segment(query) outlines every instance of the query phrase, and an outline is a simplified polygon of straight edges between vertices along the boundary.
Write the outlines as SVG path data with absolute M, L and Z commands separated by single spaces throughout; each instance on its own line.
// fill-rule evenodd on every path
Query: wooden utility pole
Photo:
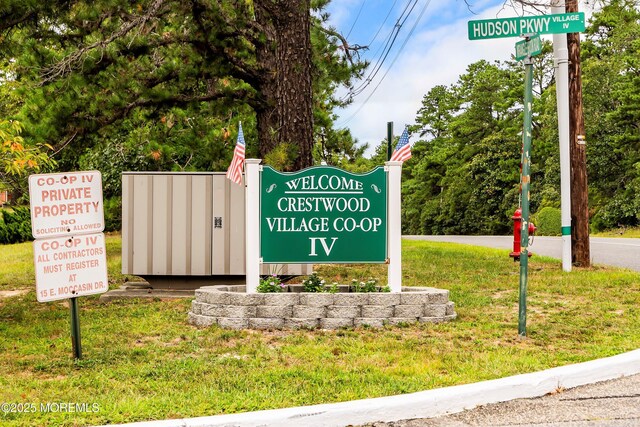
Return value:
M 580 44 L 579 33 L 568 33 L 567 38 L 569 67 L 569 114 L 570 120 L 569 129 L 571 176 L 571 187 L 572 261 L 574 265 L 582 267 L 590 267 L 588 192 L 586 164 L 586 142 L 583 110 L 580 53 Z M 578 12 L 578 0 L 566 0 L 566 13 Z

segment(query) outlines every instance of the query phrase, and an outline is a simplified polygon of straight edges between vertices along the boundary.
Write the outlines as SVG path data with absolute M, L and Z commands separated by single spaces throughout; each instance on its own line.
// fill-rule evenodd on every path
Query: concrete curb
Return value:
M 550 369 L 544 371 L 470 384 L 401 395 L 337 403 L 205 417 L 124 424 L 129 427 L 213 427 L 288 426 L 303 425 L 307 427 L 341 427 L 377 421 L 395 421 L 405 419 L 434 417 L 470 409 L 476 406 L 522 398 L 529 398 L 541 396 L 553 391 L 560 387 L 569 388 L 640 373 L 640 349 L 622 354 L 602 359 Z

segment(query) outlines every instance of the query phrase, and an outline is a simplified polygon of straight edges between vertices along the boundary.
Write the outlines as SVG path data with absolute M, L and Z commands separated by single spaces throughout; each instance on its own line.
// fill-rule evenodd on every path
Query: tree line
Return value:
M 470 65 L 454 85 L 433 87 L 424 97 L 412 131 L 421 138 L 414 144 L 414 156 L 404 167 L 403 196 L 403 232 L 413 234 L 507 234 L 512 229 L 510 218 L 518 204 L 522 132 L 523 64 L 511 60 L 494 62 L 480 61 Z M 581 48 L 589 196 L 590 225 L 595 230 L 640 225 L 640 15 L 636 1 L 613 0 L 596 12 L 583 35 Z M 531 211 L 535 212 L 547 207 L 560 208 L 560 173 L 555 88 L 551 45 L 546 43 L 540 56 L 535 57 L 531 191 Z
M 123 0 L 30 2 L 10 0 L 0 6 L 0 120 L 4 185 L 25 190 L 25 172 L 99 169 L 103 173 L 105 195 L 115 216 L 119 210 L 120 174 L 123 170 L 224 171 L 231 160 L 239 121 L 243 122 L 249 157 L 260 157 L 278 169 L 291 170 L 322 162 L 361 173 L 386 160 L 386 145 L 382 141 L 370 158 L 365 157 L 366 144 L 359 144 L 347 129 L 335 128 L 335 108 L 346 105 L 335 95 L 338 86 L 352 86 L 368 67 L 355 48 L 329 25 L 325 8 L 329 0 L 299 2 L 247 1 L 151 0 L 132 2 Z M 435 86 L 424 96 L 411 131 L 414 139 L 413 156 L 403 167 L 403 232 L 415 234 L 501 234 L 511 232 L 510 217 L 518 204 L 523 92 L 523 67 L 514 60 L 472 63 L 454 84 Z M 591 225 L 596 229 L 638 225 L 640 218 L 640 13 L 634 0 L 612 0 L 595 13 L 581 41 Z M 531 211 L 559 207 L 559 163 L 555 92 L 551 46 L 546 44 L 535 60 Z
M 317 139 L 322 135 L 322 150 L 349 156 L 358 151 L 348 143 L 336 141 L 343 132 L 333 132 L 333 107 L 345 104 L 334 96 L 337 85 L 351 85 L 368 65 L 357 57 L 359 47 L 353 47 L 327 23 L 328 16 L 324 11 L 328 0 L 281 1 L 265 0 L 162 0 L 36 1 L 8 0 L 0 6 L 0 96 L 0 117 L 20 119 L 24 126 L 24 139 L 48 142 L 60 169 L 67 170 L 93 162 L 92 158 L 111 158 L 137 168 L 188 170 L 223 170 L 231 159 L 239 122 L 244 121 L 250 156 L 269 158 L 287 171 L 313 165 Z

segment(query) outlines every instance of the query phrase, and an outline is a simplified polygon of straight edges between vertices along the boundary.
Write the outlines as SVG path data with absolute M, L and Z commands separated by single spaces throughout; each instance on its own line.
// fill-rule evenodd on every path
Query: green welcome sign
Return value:
M 333 167 L 326 166 L 314 167 L 291 173 L 281 173 L 266 165 L 261 172 L 260 195 L 260 248 L 262 263 L 384 263 L 387 259 L 387 175 L 383 167 L 379 167 L 366 174 L 355 174 Z

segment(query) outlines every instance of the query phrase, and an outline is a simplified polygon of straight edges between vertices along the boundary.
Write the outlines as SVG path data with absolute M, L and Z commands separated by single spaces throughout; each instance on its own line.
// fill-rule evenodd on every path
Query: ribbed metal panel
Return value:
M 124 172 L 122 176 L 122 274 L 143 275 L 174 276 L 245 275 L 245 210 L 244 186 L 235 185 L 223 173 L 135 172 Z M 263 265 L 262 274 L 308 274 L 312 269 L 312 265 Z
M 172 252 L 171 241 L 172 243 L 172 211 L 171 207 L 172 201 L 172 179 L 168 176 L 155 175 L 151 177 L 154 183 L 152 194 L 152 214 L 149 221 L 152 225 L 151 237 L 156 236 L 153 240 L 151 261 L 152 265 L 149 274 L 158 275 L 167 274 L 167 267 L 171 266 Z

